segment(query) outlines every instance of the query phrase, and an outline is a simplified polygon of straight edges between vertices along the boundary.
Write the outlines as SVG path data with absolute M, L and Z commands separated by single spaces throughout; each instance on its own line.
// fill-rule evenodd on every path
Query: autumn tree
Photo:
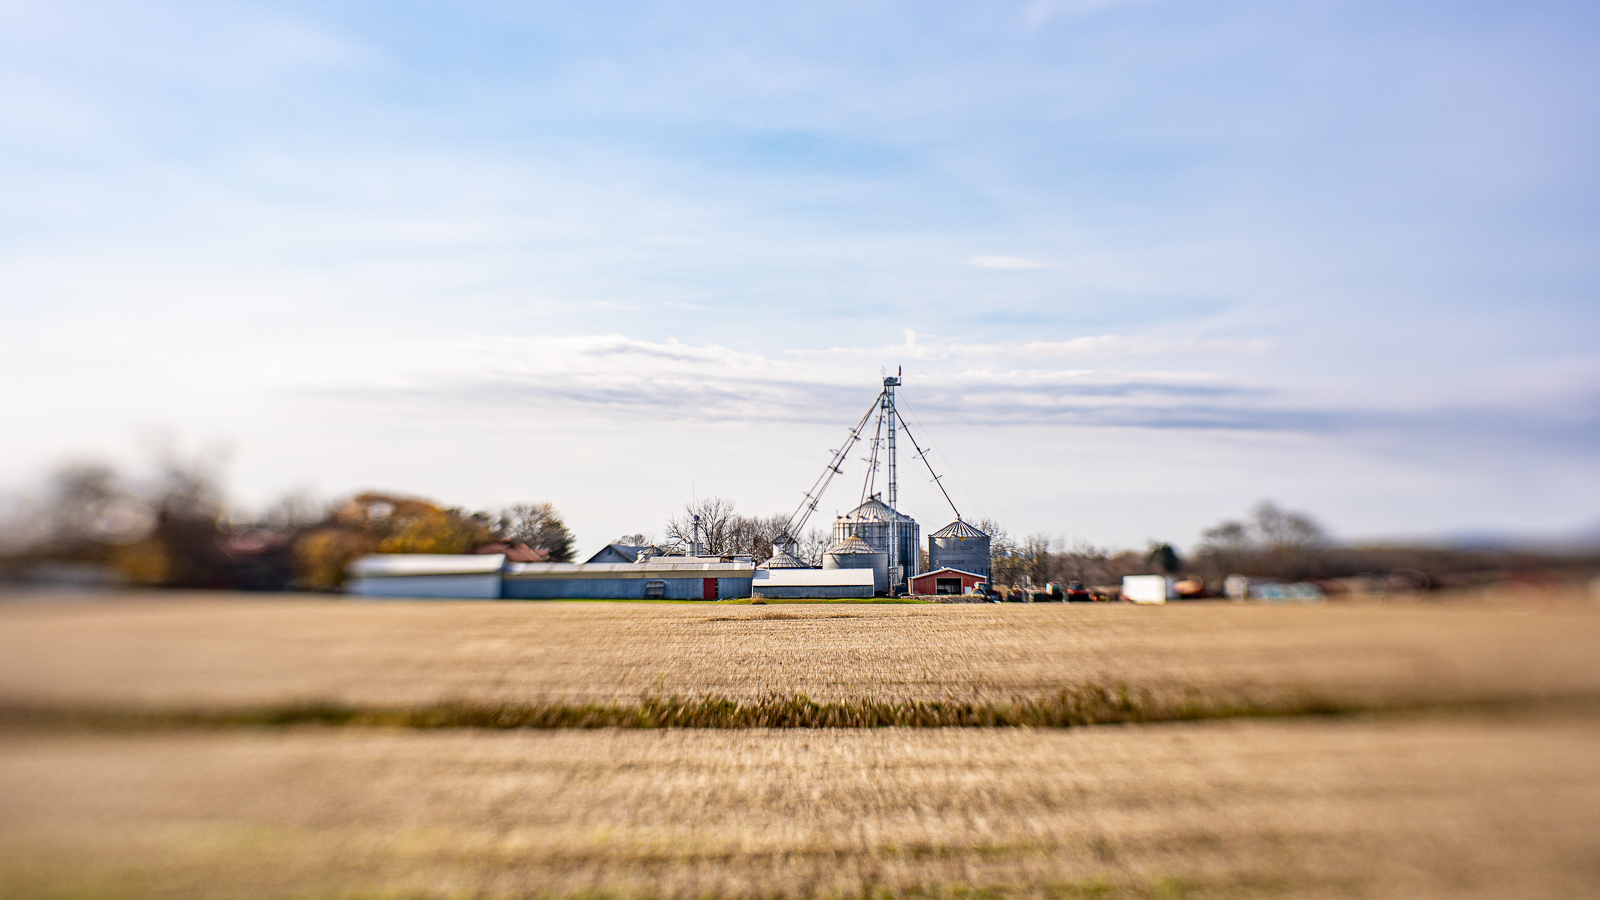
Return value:
M 492 540 L 492 520 L 484 514 L 468 514 L 457 508 L 444 508 L 428 500 L 368 491 L 337 506 L 326 521 L 300 535 L 294 545 L 295 567 L 303 586 L 328 590 L 342 583 L 345 569 L 356 557 L 372 552 L 389 553 L 446 554 L 468 553 Z

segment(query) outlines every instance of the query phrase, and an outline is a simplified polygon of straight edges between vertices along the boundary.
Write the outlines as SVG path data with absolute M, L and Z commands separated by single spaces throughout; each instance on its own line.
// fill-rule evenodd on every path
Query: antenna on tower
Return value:
M 883 378 L 882 409 L 887 431 L 887 504 L 890 509 L 897 511 L 898 491 L 896 438 L 896 427 L 899 417 L 895 407 L 895 388 L 901 385 L 900 368 L 897 367 L 897 375 Z

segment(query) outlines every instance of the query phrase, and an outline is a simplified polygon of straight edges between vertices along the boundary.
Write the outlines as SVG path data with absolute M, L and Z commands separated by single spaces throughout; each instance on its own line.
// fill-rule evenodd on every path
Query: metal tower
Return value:
M 898 369 L 897 376 L 884 377 L 881 398 L 881 416 L 887 427 L 887 504 L 891 511 L 898 512 L 897 504 L 898 498 L 896 434 L 897 414 L 895 407 L 895 389 L 901 382 Z M 891 519 L 889 531 L 888 564 L 891 582 L 894 586 L 904 580 L 904 570 L 900 567 L 905 563 L 901 558 L 901 531 L 898 519 Z
M 831 459 L 788 519 L 778 541 L 787 544 L 802 532 L 834 477 L 840 474 L 853 446 L 863 439 L 863 430 L 876 413 L 876 423 L 858 512 L 873 501 L 888 509 L 885 555 L 891 581 L 896 585 L 905 583 L 918 567 L 915 521 L 899 512 L 897 442 L 899 430 L 903 429 L 931 478 L 960 520 L 960 514 L 933 468 L 926 452 L 896 407 L 895 390 L 902 385 L 901 370 L 896 375 L 884 377 L 882 391 L 854 426 L 841 446 L 831 452 Z M 880 459 L 879 441 L 886 441 L 887 459 L 887 490 L 882 496 L 873 492 Z M 908 538 L 913 546 L 904 546 Z

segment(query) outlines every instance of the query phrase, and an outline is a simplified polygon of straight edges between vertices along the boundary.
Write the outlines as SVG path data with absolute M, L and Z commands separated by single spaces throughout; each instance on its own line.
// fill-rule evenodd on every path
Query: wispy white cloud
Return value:
M 871 400 L 883 371 L 869 353 L 784 354 L 776 356 L 675 340 L 645 341 L 614 334 L 524 339 L 502 338 L 343 350 L 330 364 L 278 385 L 293 394 L 374 403 L 426 404 L 460 409 L 483 406 L 552 412 L 566 417 L 626 415 L 651 420 L 747 421 L 765 423 L 838 420 Z M 924 417 L 973 423 L 1061 423 L 1179 427 L 1272 427 L 1255 410 L 1272 393 L 1204 370 L 1163 369 L 1117 370 L 1059 366 L 1057 356 L 1034 354 L 1038 366 L 1018 367 L 1023 358 L 1013 354 L 966 352 L 919 359 L 919 366 L 907 375 L 908 391 Z
M 907 343 L 879 351 L 848 350 L 770 355 L 713 344 L 642 340 L 614 334 L 534 338 L 486 338 L 340 348 L 339 353 L 308 354 L 328 361 L 272 385 L 277 392 L 305 398 L 467 415 L 535 414 L 573 421 L 723 422 L 763 425 L 840 422 L 871 401 L 881 377 L 907 358 L 917 361 L 905 374 L 907 400 L 929 421 L 974 425 L 1115 427 L 1186 431 L 1243 430 L 1322 434 L 1345 429 L 1448 431 L 1494 419 L 1581 443 L 1599 426 L 1592 415 L 1462 402 L 1411 404 L 1384 396 L 1324 398 L 1302 387 L 1255 382 L 1203 366 L 1097 367 L 1074 362 L 1077 347 L 1144 354 L 1162 347 L 1199 348 L 1204 343 L 1115 337 L 1008 345 L 930 345 L 909 331 Z M 1250 343 L 1212 345 L 1234 353 Z
M 987 358 L 1001 360 L 1027 359 L 1032 360 L 1109 358 L 1129 356 L 1194 355 L 1223 354 L 1234 356 L 1259 356 L 1273 351 L 1276 342 L 1267 338 L 1174 338 L 1138 335 L 1094 335 L 1054 341 L 967 342 L 942 340 L 906 328 L 902 344 L 873 347 L 835 347 L 820 351 L 795 350 L 789 353 L 799 357 L 826 355 L 840 357 L 887 357 L 924 360 L 942 360 L 958 358 Z

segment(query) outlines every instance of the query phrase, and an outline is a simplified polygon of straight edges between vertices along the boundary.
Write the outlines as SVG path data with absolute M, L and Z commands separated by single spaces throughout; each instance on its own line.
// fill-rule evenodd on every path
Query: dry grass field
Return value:
M 76 603 L 32 598 L 0 604 L 0 839 L 0 898 L 997 897 L 1600 897 L 1600 608 L 1581 603 L 1264 606 L 761 606 L 576 603 L 360 603 L 322 599 L 149 594 Z M 1155 719 L 1185 717 L 1162 698 L 1214 699 L 1213 712 L 1306 711 L 1289 700 L 1310 697 L 1387 712 L 1053 728 L 751 728 L 726 718 L 714 728 L 395 728 L 357 717 L 330 724 L 241 725 L 226 712 L 327 704 L 395 711 L 464 703 L 484 710 L 636 705 L 667 696 L 744 708 L 796 696 L 842 705 L 955 703 L 999 708 L 1087 687 L 1137 694 Z M 213 710 L 209 725 L 168 718 L 28 718 L 17 710 Z
M 1469 719 L 1235 721 L 1074 729 L 441 731 L 305 728 L 275 730 L 12 735 L 0 743 L 0 873 L 5 897 L 731 897 L 838 896 L 1576 898 L 1600 893 L 1600 721 Z
M 1262 699 L 1309 693 L 1337 701 L 1384 703 L 1600 695 L 1600 606 L 1572 603 L 1536 611 L 1482 604 L 1280 606 L 1197 604 L 1145 607 L 1111 604 L 734 606 L 725 604 L 397 602 L 156 596 L 91 603 L 0 603 L 0 702 L 220 707 L 323 703 L 392 707 L 457 701 L 487 705 L 634 702 L 647 697 L 717 697 L 742 702 L 799 695 L 821 702 L 861 700 L 1008 703 L 1083 685 Z

